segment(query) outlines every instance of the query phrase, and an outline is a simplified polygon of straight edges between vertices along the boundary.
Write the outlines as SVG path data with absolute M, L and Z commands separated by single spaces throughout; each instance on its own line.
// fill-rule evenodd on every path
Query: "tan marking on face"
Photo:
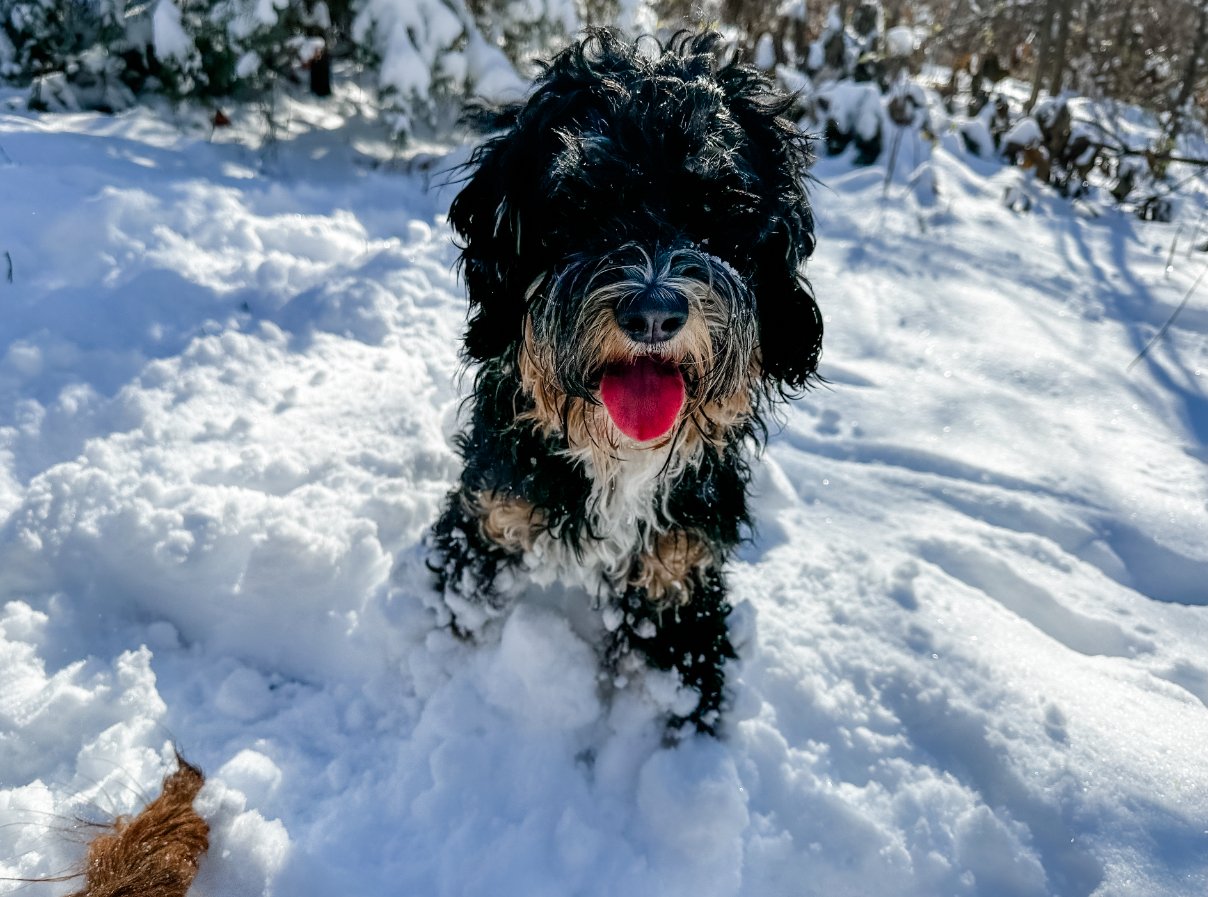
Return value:
M 508 553 L 520 554 L 532 549 L 537 535 L 544 531 L 544 516 L 533 504 L 522 498 L 488 490 L 466 500 L 468 513 L 478 518 L 480 528 L 484 537 Z
M 587 368 L 600 369 L 612 363 L 631 361 L 644 354 L 653 354 L 678 364 L 684 374 L 688 393 L 678 421 L 664 437 L 639 445 L 641 451 L 661 451 L 672 445 L 674 455 L 668 469 L 682 469 L 697 459 L 706 446 L 722 449 L 732 429 L 742 424 L 753 414 L 753 392 L 759 382 L 756 353 L 747 361 L 748 377 L 735 379 L 732 394 L 705 399 L 692 386 L 709 382 L 716 356 L 711 332 L 725 338 L 727 323 L 717 318 L 725 303 L 707 284 L 685 277 L 674 284 L 688 300 L 689 316 L 683 328 L 668 342 L 654 345 L 638 343 L 627 336 L 616 321 L 615 308 L 622 289 L 614 284 L 591 293 L 573 337 L 576 347 L 575 355 Z M 589 461 L 595 478 L 614 476 L 623 455 L 633 445 L 615 426 L 601 403 L 567 396 L 559 387 L 553 348 L 538 342 L 531 318 L 527 320 L 518 359 L 522 386 L 533 405 L 519 414 L 517 419 L 530 422 L 538 432 L 548 437 L 565 437 L 570 453 Z
M 751 389 L 747 388 L 731 395 L 722 400 L 700 404 L 688 412 L 682 434 L 680 450 L 690 456 L 695 457 L 704 446 L 708 445 L 719 451 L 724 447 L 731 431 L 746 422 L 754 412 Z
M 696 534 L 681 530 L 657 534 L 649 551 L 638 558 L 629 580 L 630 585 L 645 589 L 649 602 L 660 607 L 683 606 L 691 600 L 691 585 L 693 573 L 714 563 L 712 553 L 707 544 Z
M 523 390 L 532 401 L 533 407 L 520 413 L 517 420 L 531 422 L 540 433 L 548 437 L 565 436 L 571 449 L 577 451 L 599 444 L 615 452 L 618 435 L 612 427 L 603 408 L 579 398 L 569 398 L 558 388 L 551 353 L 536 342 L 531 321 L 527 319 L 524 338 L 519 353 L 519 371 Z
M 539 345 L 534 335 L 531 318 L 526 318 L 524 337 L 520 346 L 518 364 L 522 389 L 532 401 L 533 407 L 518 414 L 517 420 L 531 422 L 540 434 L 547 436 L 561 435 L 563 428 L 562 416 L 566 400 L 566 394 L 558 388 L 553 369 L 553 360 L 548 349 Z

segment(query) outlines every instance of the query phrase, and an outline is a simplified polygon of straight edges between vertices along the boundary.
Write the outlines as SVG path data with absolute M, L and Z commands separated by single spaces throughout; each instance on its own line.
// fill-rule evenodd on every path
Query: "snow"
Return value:
M 753 64 L 762 71 L 771 71 L 776 65 L 775 47 L 774 40 L 771 35 L 765 32 L 759 37 L 754 51 Z
M 154 8 L 152 30 L 154 47 L 157 56 L 162 59 L 172 59 L 187 68 L 194 62 L 197 50 L 183 28 L 181 9 L 171 0 L 157 0 Z
M 433 74 L 440 56 L 449 49 L 465 29 L 464 18 L 440 0 L 422 0 L 417 4 L 412 0 L 369 0 L 358 15 L 355 26 L 357 41 L 365 41 L 374 29 L 382 59 L 380 75 L 382 86 L 395 89 L 406 97 L 411 95 L 426 96 L 430 91 Z M 460 10 L 459 3 L 454 8 Z
M 263 26 L 271 27 L 277 24 L 281 11 L 285 9 L 288 4 L 288 0 L 256 0 L 254 9 L 251 14 L 257 23 Z
M 354 30 L 357 41 L 372 42 L 381 57 L 379 78 L 382 87 L 400 93 L 405 109 L 411 102 L 426 103 L 443 78 L 468 87 L 470 93 L 492 101 L 515 100 L 524 94 L 525 86 L 500 48 L 486 41 L 460 0 L 368 0 L 357 15 Z M 464 50 L 453 50 L 462 38 L 465 42 Z
M 875 84 L 864 82 L 841 81 L 827 84 L 818 89 L 816 96 L 826 102 L 825 117 L 836 122 L 841 132 L 848 134 L 854 133 L 864 140 L 874 139 L 881 127 L 882 109 L 882 95 Z
M 918 45 L 918 39 L 914 29 L 908 26 L 894 26 L 885 32 L 886 54 L 891 57 L 908 57 L 913 54 Z
M 658 15 L 652 0 L 618 0 L 617 4 L 618 10 L 614 20 L 616 27 L 625 33 L 633 35 L 648 34 L 656 34 L 658 27 Z
M 987 116 L 982 116 L 976 118 L 968 119 L 959 123 L 959 130 L 962 135 L 969 145 L 971 151 L 983 158 L 989 158 L 993 156 L 995 151 L 992 134 L 985 120 Z
M 1034 147 L 1040 145 L 1043 141 L 1043 136 L 1039 125 L 1035 119 L 1030 116 L 1021 116 L 1004 134 L 1002 141 L 1004 146 Z
M 487 42 L 480 33 L 475 30 L 468 34 L 466 51 L 467 71 L 473 81 L 475 95 L 491 102 L 502 103 L 519 101 L 527 91 L 527 85 L 519 76 L 501 49 Z
M 602 691 L 581 593 L 556 586 L 532 596 L 472 647 L 432 625 L 420 542 L 458 471 L 450 442 L 469 377 L 458 377 L 457 339 L 466 310 L 444 214 L 451 192 L 361 154 L 328 107 L 291 110 L 290 128 L 271 149 L 249 149 L 135 110 L 113 117 L 0 112 L 0 250 L 12 257 L 13 280 L 0 279 L 0 834 L 0 877 L 48 877 L 80 864 L 83 820 L 136 811 L 181 750 L 210 775 L 197 804 L 213 831 L 193 895 L 801 895 L 1202 895 L 1208 887 L 1208 590 L 1208 488 L 1203 465 L 1208 439 L 1208 318 L 1198 297 L 1137 367 L 1125 369 L 1182 298 L 1204 262 L 1181 255 L 1166 274 L 1171 229 L 1110 212 L 1091 220 L 1051 193 L 1034 189 L 1031 214 L 1009 212 L 999 198 L 1026 175 L 968 155 L 953 141 L 902 148 L 898 177 L 828 159 L 816 167 L 819 250 L 809 269 L 828 324 L 823 372 L 830 385 L 788 405 L 755 472 L 757 535 L 731 566 L 738 695 L 725 735 L 664 746 L 658 714 L 678 698 L 666 676 Z M 457 147 L 435 161 L 437 171 L 466 158 Z M 30 885 L 6 880 L 0 894 L 26 894 Z

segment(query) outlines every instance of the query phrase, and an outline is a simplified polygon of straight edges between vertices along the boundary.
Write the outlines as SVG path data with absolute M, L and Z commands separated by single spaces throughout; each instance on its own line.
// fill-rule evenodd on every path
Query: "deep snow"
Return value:
M 194 895 L 748 895 L 1201 895 L 1208 891 L 1208 483 L 1208 313 L 1200 296 L 1134 370 L 1125 368 L 1180 301 L 1205 260 L 1179 251 L 1165 270 L 1173 230 L 1111 212 L 1093 219 L 1008 170 L 966 156 L 955 137 L 902 149 L 899 177 L 883 196 L 884 171 L 827 159 L 816 169 L 820 247 L 809 271 L 828 322 L 823 372 L 831 384 L 786 407 L 756 474 L 758 533 L 729 574 L 744 657 L 728 734 L 662 747 L 655 700 L 669 685 L 655 678 L 603 703 L 570 592 L 553 591 L 519 607 L 487 644 L 470 648 L 431 628 L 418 546 L 458 468 L 449 443 L 463 389 L 455 348 L 465 309 L 434 170 L 464 157 L 387 159 L 343 123 L 340 103 L 292 108 L 284 140 L 255 150 L 141 109 L 117 117 L 0 115 L 0 876 L 49 877 L 76 867 L 87 830 L 76 822 L 136 810 L 171 764 L 172 742 L 211 775 L 199 804 L 214 834 Z M 0 893 L 58 895 L 71 885 L 6 883 Z M 1002 205 L 1006 188 L 1031 196 L 1029 215 Z

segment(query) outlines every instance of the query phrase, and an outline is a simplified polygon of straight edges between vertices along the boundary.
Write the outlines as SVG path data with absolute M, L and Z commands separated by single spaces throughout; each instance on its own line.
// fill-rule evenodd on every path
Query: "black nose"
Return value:
M 626 297 L 618 303 L 615 313 L 619 326 L 633 341 L 645 343 L 660 343 L 671 339 L 687 322 L 689 311 L 687 298 L 676 291 L 660 286 L 651 286 L 641 292 Z

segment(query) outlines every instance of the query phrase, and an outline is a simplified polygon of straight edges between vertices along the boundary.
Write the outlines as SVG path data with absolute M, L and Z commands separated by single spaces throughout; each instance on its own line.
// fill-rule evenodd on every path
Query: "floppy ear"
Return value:
M 761 363 L 765 379 L 771 380 L 783 390 L 794 391 L 804 388 L 815 376 L 821 352 L 823 324 L 809 284 L 801 275 L 783 279 L 779 284 L 762 286 L 759 298 Z
M 812 229 L 794 236 L 787 232 L 794 224 L 805 225 L 799 218 L 796 222 L 781 220 L 779 227 L 765 242 L 761 249 L 753 284 L 759 316 L 761 366 L 765 380 L 783 392 L 801 390 L 815 377 L 821 350 L 823 322 L 809 283 L 800 272 L 800 267 L 813 245 Z
M 717 73 L 731 113 L 747 137 L 741 151 L 747 174 L 761 200 L 758 215 L 765 229 L 755 237 L 750 257 L 750 279 L 758 310 L 762 375 L 769 386 L 783 393 L 801 390 L 814 378 L 821 351 L 823 324 L 809 284 L 800 271 L 814 247 L 814 221 L 806 190 L 812 158 L 809 139 L 786 117 L 796 97 L 778 92 L 764 75 L 746 66 L 731 63 Z
M 480 145 L 467 165 L 474 172 L 450 206 L 449 221 L 463 243 L 459 262 L 469 295 L 470 315 L 464 345 L 466 355 L 473 361 L 482 361 L 502 355 L 518 340 L 522 331 L 527 283 L 518 282 L 523 276 L 519 250 L 521 213 L 520 202 L 513 194 L 516 189 L 533 188 L 525 176 L 514 125 L 508 122 L 510 129 Z M 496 121 L 506 121 L 502 114 Z

